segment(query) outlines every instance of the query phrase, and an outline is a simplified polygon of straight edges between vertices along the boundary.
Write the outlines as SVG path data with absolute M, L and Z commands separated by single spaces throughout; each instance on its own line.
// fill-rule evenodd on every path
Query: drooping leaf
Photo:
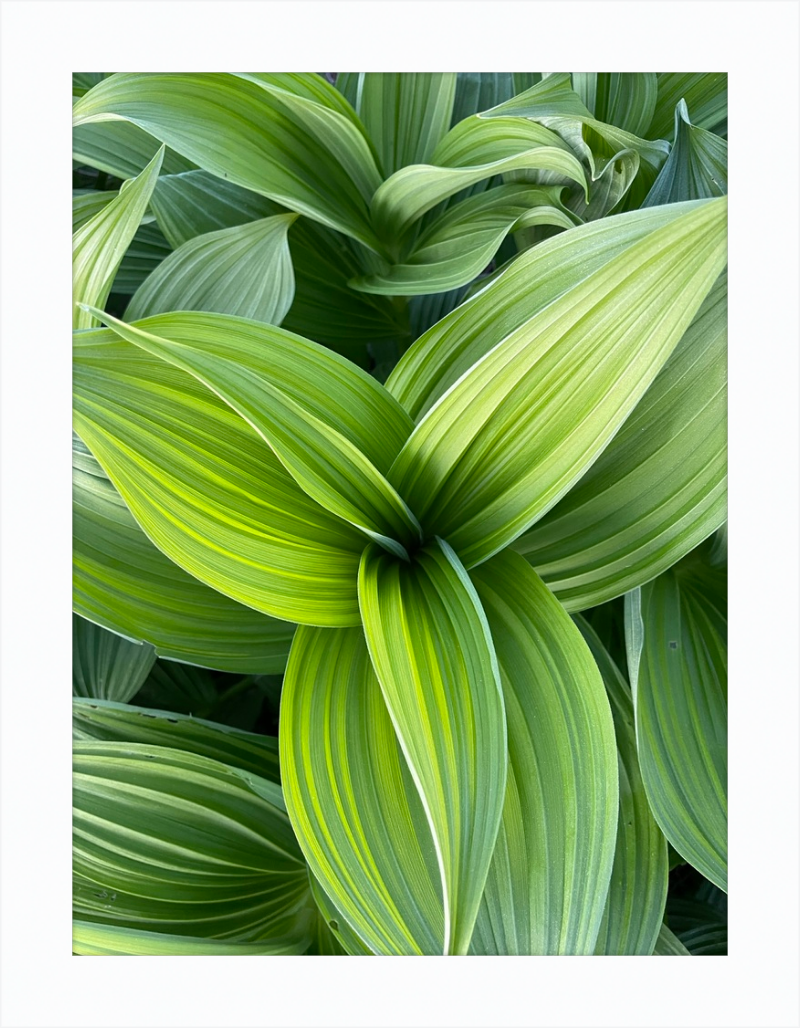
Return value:
M 614 718 L 619 768 L 619 817 L 614 862 L 606 906 L 595 952 L 602 955 L 652 955 L 662 925 L 668 882 L 668 865 L 667 844 L 651 813 L 641 776 L 636 747 L 634 710 L 630 687 L 586 620 L 578 616 L 575 622 L 588 645 L 603 678 Z
M 444 947 L 444 914 L 437 861 L 424 810 L 401 750 L 360 628 L 332 630 L 300 627 L 295 638 L 283 688 L 280 721 L 281 771 L 286 805 L 300 846 L 313 873 L 341 915 L 344 934 L 354 932 L 374 953 L 386 955 L 442 954 Z
M 692 124 L 685 101 L 681 100 L 675 110 L 675 139 L 670 154 L 643 203 L 643 207 L 718 196 L 727 195 L 727 142 L 713 133 Z
M 661 138 L 672 141 L 675 128 L 674 112 L 677 104 L 683 99 L 692 113 L 693 125 L 721 134 L 725 134 L 727 122 L 727 73 L 662 73 L 658 75 L 658 94 L 656 107 L 649 131 L 650 138 Z
M 97 323 L 95 319 L 76 305 L 82 303 L 102 306 L 108 297 L 115 274 L 147 208 L 150 196 L 159 172 L 163 156 L 163 147 L 142 173 L 122 188 L 117 197 L 81 226 L 73 235 L 73 328 L 85 328 Z
M 427 163 L 436 147 L 450 126 L 456 87 L 456 73 L 358 73 L 355 88 L 357 102 L 353 105 L 376 149 L 384 178 L 407 165 Z
M 284 214 L 198 236 L 182 245 L 168 257 L 137 291 L 126 310 L 126 320 L 133 321 L 163 312 L 192 310 L 217 312 L 277 325 L 281 323 L 294 298 L 294 276 L 286 233 L 298 215 Z
M 307 938 L 293 933 L 284 937 L 270 937 L 254 942 L 241 942 L 224 939 L 205 939 L 188 936 L 182 936 L 80 920 L 74 920 L 73 925 L 72 945 L 74 954 L 82 956 L 109 955 L 179 956 L 268 955 L 298 955 L 303 953 L 308 943 Z
M 416 295 L 445 291 L 468 283 L 488 265 L 508 233 L 534 225 L 548 225 L 571 229 L 576 220 L 559 201 L 560 187 L 535 188 L 523 185 L 503 185 L 479 194 L 450 207 L 421 234 L 407 257 L 400 263 L 392 265 L 387 271 L 351 280 L 351 287 L 367 292 L 394 295 Z
M 612 719 L 600 674 L 578 630 L 532 569 L 513 553 L 502 553 L 471 573 L 491 629 L 500 669 L 508 721 L 509 769 L 501 827 L 472 943 L 473 952 L 480 954 L 592 954 L 601 920 L 613 860 L 617 817 L 617 760 Z
M 573 489 L 527 532 L 512 544 L 538 571 L 568 610 L 582 610 L 624 593 L 661 573 L 701 543 L 726 517 L 727 451 L 727 273 L 722 274 L 711 290 L 672 355 L 612 442 Z
M 289 937 L 307 944 L 311 910 L 306 869 L 283 807 L 280 788 L 268 780 L 211 759 L 163 746 L 113 742 L 81 742 L 73 746 L 73 857 L 75 877 L 74 908 L 76 919 L 203 939 L 224 938 L 238 943 Z
M 359 599 L 370 656 L 402 748 L 423 803 L 433 838 L 441 876 L 445 915 L 445 953 L 466 954 L 490 864 L 502 810 L 506 778 L 506 728 L 498 665 L 487 621 L 472 583 L 451 548 L 439 539 L 416 554 L 412 565 L 385 555 L 373 545 L 364 552 L 359 573 Z
M 368 143 L 354 116 L 350 117 L 339 94 L 316 75 L 136 74 L 113 74 L 76 103 L 72 112 L 75 125 L 123 119 L 138 125 L 204 169 L 263 195 L 362 241 L 365 245 L 380 248 L 368 218 L 368 204 L 381 179 Z
M 507 545 L 548 511 L 587 470 L 631 413 L 682 336 L 726 262 L 726 202 L 723 198 L 675 210 L 671 221 L 635 243 L 507 335 L 501 322 L 495 329 L 499 340 L 422 419 L 397 458 L 389 477 L 417 515 L 427 536 L 434 533 L 448 540 L 468 568 L 479 563 Z M 496 291 L 504 276 L 450 316 L 454 319 L 471 306 L 494 312 Z
M 127 341 L 193 375 L 240 414 L 258 432 L 308 496 L 396 554 L 405 555 L 404 547 L 420 541 L 420 528 L 412 512 L 384 475 L 411 430 L 411 421 L 401 407 L 375 379 L 324 347 L 279 329 L 244 319 L 218 315 L 177 313 L 153 317 L 129 327 L 103 314 L 103 320 Z
M 76 334 L 73 367 L 75 427 L 124 499 L 140 526 L 164 554 L 192 575 L 240 603 L 288 621 L 341 625 L 358 623 L 356 572 L 365 537 L 307 497 L 252 427 L 194 377 L 124 341 L 112 330 Z M 199 315 L 188 314 L 178 320 L 186 325 Z
M 75 698 L 72 711 L 73 739 L 77 741 L 100 741 L 155 744 L 209 758 L 280 784 L 277 738 L 243 731 L 192 716 L 107 701 Z
M 637 744 L 642 775 L 653 815 L 669 841 L 692 865 L 723 891 L 727 891 L 727 670 L 726 572 L 708 566 L 702 547 L 641 589 L 641 614 L 637 617 L 635 594 L 629 594 L 626 623 L 632 660 L 631 677 L 636 714 Z
M 72 625 L 73 696 L 117 701 L 124 703 L 133 697 L 146 679 L 156 659 L 156 653 L 153 647 L 147 644 L 133 642 L 73 614 Z
M 76 613 L 135 641 L 147 640 L 161 656 L 232 672 L 276 673 L 284 670 L 294 627 L 237 603 L 205 585 L 167 558 L 146 536 L 92 454 L 78 437 L 73 435 L 73 602 Z

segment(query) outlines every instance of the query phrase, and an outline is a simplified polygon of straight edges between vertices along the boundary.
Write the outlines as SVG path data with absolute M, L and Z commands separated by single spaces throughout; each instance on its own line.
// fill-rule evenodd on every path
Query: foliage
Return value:
M 118 74 L 76 74 L 74 92 L 74 951 L 78 954 L 697 955 L 726 952 L 726 78 L 716 74 L 339 74 Z

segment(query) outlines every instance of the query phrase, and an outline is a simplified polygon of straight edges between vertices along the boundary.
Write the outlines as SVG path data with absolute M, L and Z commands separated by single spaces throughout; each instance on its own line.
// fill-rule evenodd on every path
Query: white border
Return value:
M 798 252 L 798 8 L 796 2 L 570 3 L 507 2 L 71 3 L 2 1 L 2 585 L 2 1025 L 8 1028 L 127 1028 L 131 1026 L 212 1026 L 512 1028 L 530 1025 L 654 1028 L 658 1026 L 797 1026 L 798 1015 L 798 592 Z M 69 185 L 69 74 L 74 70 L 413 70 L 487 70 L 540 67 L 730 71 L 731 153 L 731 618 L 731 956 L 690 962 L 486 957 L 481 963 L 425 959 L 393 968 L 391 962 L 242 958 L 238 962 L 161 957 L 127 969 L 123 961 L 100 963 L 70 957 L 69 661 L 70 621 Z

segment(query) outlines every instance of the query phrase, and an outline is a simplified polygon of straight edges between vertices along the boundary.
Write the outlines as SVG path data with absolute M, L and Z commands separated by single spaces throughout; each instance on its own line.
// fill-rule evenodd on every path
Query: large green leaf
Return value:
M 196 717 L 109 701 L 74 698 L 72 711 L 73 739 L 77 741 L 107 741 L 156 744 L 212 759 L 279 784 L 278 740 L 273 737 L 246 732 Z
M 672 140 L 675 127 L 674 116 L 676 105 L 683 99 L 692 113 L 694 125 L 723 135 L 726 130 L 727 120 L 727 72 L 717 73 L 662 73 L 658 75 L 658 95 L 656 107 L 649 131 L 650 137 Z
M 162 554 L 145 535 L 96 460 L 77 436 L 73 436 L 73 605 L 78 614 L 136 641 L 147 640 L 161 656 L 228 671 L 272 673 L 284 671 L 294 627 L 237 603 L 200 582 Z
M 386 955 L 442 954 L 445 942 L 443 909 L 437 860 L 422 804 L 400 748 L 369 656 L 362 628 L 330 630 L 300 626 L 294 641 L 282 692 L 280 723 L 281 771 L 286 804 L 298 840 L 311 869 L 342 917 L 343 942 L 354 932 L 374 953 Z
M 502 549 L 547 512 L 583 475 L 631 413 L 682 336 L 726 262 L 726 202 L 723 198 L 680 209 L 668 224 L 635 243 L 507 335 L 479 360 L 419 423 L 394 464 L 389 477 L 417 515 L 427 535 L 446 537 L 466 566 L 474 566 Z M 490 285 L 472 302 L 493 310 L 495 289 Z
M 320 954 L 324 953 L 321 946 L 326 946 L 325 954 L 330 955 L 374 955 L 372 951 L 349 925 L 324 891 L 319 883 L 309 871 L 311 890 L 320 914 L 319 921 L 327 933 L 327 940 L 324 931 L 318 930 Z
M 373 293 L 417 295 L 443 291 L 468 283 L 489 264 L 507 233 L 535 225 L 547 225 L 571 229 L 576 219 L 560 204 L 561 187 L 535 187 L 511 184 L 496 187 L 450 207 L 424 230 L 403 262 L 390 266 L 387 271 L 351 280 L 353 288 Z
M 350 88 L 354 89 L 357 102 L 353 105 L 375 147 L 385 177 L 408 165 L 427 163 L 436 147 L 449 128 L 453 107 L 456 83 L 456 73 L 362 73 L 355 74 L 356 81 Z
M 245 942 L 290 936 L 307 941 L 311 909 L 306 868 L 283 807 L 280 788 L 270 781 L 211 759 L 163 746 L 114 742 L 80 742 L 73 746 L 73 857 L 75 877 L 74 909 L 77 919 L 171 934 Z
M 521 118 L 509 118 L 490 121 L 475 116 L 465 120 L 450 130 L 433 153 L 431 163 L 403 168 L 385 181 L 376 191 L 371 206 L 371 213 L 376 229 L 384 240 L 394 244 L 393 257 L 399 257 L 399 245 L 415 221 L 442 200 L 476 183 L 496 175 L 522 169 L 555 172 L 584 187 L 585 179 L 583 169 L 570 149 L 557 134 Z
M 619 774 L 619 814 L 616 849 L 608 896 L 595 952 L 602 955 L 651 955 L 662 927 L 668 882 L 668 865 L 667 844 L 651 813 L 641 776 L 636 747 L 633 700 L 628 684 L 587 621 L 579 616 L 576 622 L 602 675 L 612 710 L 617 743 Z
M 620 595 L 658 575 L 690 551 L 719 526 L 726 516 L 727 450 L 727 273 L 721 274 L 673 354 L 611 443 L 574 488 L 527 532 L 512 544 L 538 571 L 568 610 L 584 609 Z
M 240 603 L 285 620 L 333 625 L 357 624 L 359 620 L 356 590 L 357 568 L 365 537 L 309 499 L 250 425 L 194 377 L 124 341 L 112 330 L 76 334 L 73 367 L 75 426 L 117 488 L 141 527 L 160 550 L 191 574 Z M 189 325 L 199 315 L 185 314 L 177 322 Z
M 445 915 L 445 953 L 467 953 L 497 835 L 506 783 L 506 723 L 497 662 L 488 625 L 472 583 L 451 548 L 439 539 L 415 555 L 413 565 L 401 562 L 371 545 L 364 553 L 359 574 L 359 600 L 370 655 L 401 746 L 420 794 L 433 838 L 441 876 Z
M 73 630 L 72 645 L 73 691 L 75 696 L 118 701 L 124 703 L 135 695 L 147 677 L 156 659 L 156 652 L 152 646 L 128 640 L 73 614 L 72 626 Z
M 164 312 L 193 310 L 217 312 L 279 325 L 294 300 L 294 276 L 286 233 L 298 215 L 284 214 L 198 236 L 182 245 L 163 262 L 136 292 L 126 310 L 126 320 L 132 321 Z
M 225 939 L 205 939 L 188 936 L 182 936 L 80 920 L 74 920 L 73 925 L 72 945 L 74 954 L 83 956 L 96 955 L 192 956 L 207 955 L 215 956 L 232 955 L 298 955 L 304 952 L 309 941 L 303 936 L 295 933 L 282 937 L 271 937 L 255 942 L 238 942 Z
M 87 328 L 97 323 L 87 311 L 76 306 L 81 303 L 102 306 L 108 297 L 117 270 L 144 216 L 162 161 L 164 151 L 163 146 L 141 174 L 123 186 L 117 197 L 81 226 L 73 235 L 73 328 Z
M 130 327 L 104 314 L 102 319 L 127 341 L 193 375 L 227 403 L 260 434 L 308 496 L 396 554 L 406 556 L 404 547 L 420 543 L 420 528 L 412 512 L 384 475 L 410 432 L 412 423 L 404 410 L 375 379 L 326 348 L 279 329 L 244 319 L 217 315 L 177 313 L 157 316 Z
M 685 101 L 681 100 L 675 110 L 675 138 L 670 155 L 643 203 L 643 207 L 723 195 L 727 194 L 727 142 L 713 133 L 692 124 Z
M 122 74 L 111 75 L 75 104 L 73 112 L 74 125 L 123 119 L 138 125 L 204 169 L 275 200 L 360 240 L 365 245 L 380 248 L 368 219 L 368 204 L 381 179 L 368 143 L 355 118 L 347 115 L 341 96 L 316 75 L 153 74 Z
M 706 564 L 702 547 L 647 585 L 626 597 L 628 641 L 633 656 L 631 674 L 636 715 L 637 742 L 643 779 L 652 811 L 664 834 L 677 851 L 720 889 L 727 892 L 727 627 L 725 601 L 727 574 Z
M 118 178 L 129 179 L 139 175 L 158 152 L 161 145 L 156 138 L 131 123 L 120 121 L 107 121 L 97 124 L 86 123 L 73 128 L 72 139 L 73 158 L 77 162 Z M 164 154 L 162 168 L 163 174 L 177 174 L 196 167 L 192 162 L 167 148 Z
M 473 952 L 480 954 L 588 954 L 593 953 L 612 867 L 617 819 L 617 760 L 612 719 L 600 674 L 583 639 L 564 611 L 532 569 L 516 555 L 506 551 L 471 573 L 489 622 L 499 662 L 508 721 L 509 767 L 502 823 L 473 939 Z
M 651 72 L 639 73 L 622 72 L 610 73 L 573 73 L 571 77 L 573 87 L 589 111 L 598 121 L 616 126 L 636 136 L 643 137 L 650 126 L 656 106 L 658 90 L 657 74 Z

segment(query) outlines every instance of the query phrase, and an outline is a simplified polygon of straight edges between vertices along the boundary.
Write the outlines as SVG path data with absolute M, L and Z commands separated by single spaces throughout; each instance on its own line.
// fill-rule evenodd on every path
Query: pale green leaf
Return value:
M 264 195 L 358 239 L 367 246 L 380 248 L 368 218 L 368 203 L 381 180 L 369 144 L 353 117 L 333 106 L 323 86 L 342 104 L 342 98 L 318 76 L 267 75 L 122 73 L 110 76 L 74 105 L 73 116 L 75 125 L 125 119 L 148 131 L 205 170 Z
M 643 779 L 654 816 L 668 840 L 683 857 L 723 891 L 727 891 L 727 626 L 725 607 L 727 573 L 708 566 L 702 547 L 641 589 L 642 647 L 638 675 L 632 677 L 638 749 Z
M 155 744 L 209 758 L 279 784 L 278 740 L 273 737 L 247 732 L 193 716 L 112 702 L 75 698 L 72 709 L 73 739 L 77 741 L 99 741 Z
M 358 74 L 354 89 L 358 101 L 353 105 L 376 149 L 384 178 L 407 165 L 427 163 L 436 147 L 449 128 L 455 95 L 456 73 L 407 73 L 363 72 Z
M 192 376 L 126 342 L 109 329 L 76 334 L 73 364 L 75 427 L 120 493 L 142 529 L 166 556 L 207 585 L 248 606 L 288 621 L 336 625 L 359 623 L 355 579 L 364 536 L 308 498 L 257 433 L 233 410 Z M 177 320 L 187 325 L 200 316 L 190 313 Z
M 114 277 L 125 253 L 144 216 L 163 158 L 162 147 L 145 170 L 122 188 L 116 198 L 81 226 L 73 235 L 73 328 L 85 328 L 96 324 L 95 319 L 76 305 L 83 303 L 102 307 L 108 297 Z
M 584 609 L 620 595 L 666 570 L 713 532 L 726 516 L 727 456 L 727 273 L 722 273 L 666 364 L 608 447 L 574 488 L 527 532 L 512 544 L 538 571 L 568 610 Z
M 685 101 L 681 100 L 675 110 L 675 138 L 670 155 L 643 203 L 643 207 L 723 195 L 727 194 L 727 142 L 713 133 L 692 124 Z
M 295 626 L 270 618 L 206 586 L 167 558 L 146 536 L 96 460 L 77 436 L 73 436 L 73 606 L 80 615 L 134 641 L 147 640 L 161 656 L 233 672 L 277 673 L 284 670 Z
M 294 300 L 294 276 L 286 233 L 298 215 L 284 214 L 198 236 L 182 245 L 167 258 L 136 292 L 126 310 L 126 320 L 131 321 L 168 311 L 208 311 L 239 316 L 278 326 Z
M 672 221 L 647 235 L 560 296 L 508 335 L 502 334 L 493 349 L 477 362 L 419 423 L 391 469 L 390 478 L 420 520 L 426 534 L 445 537 L 468 568 L 501 550 L 548 511 L 584 474 L 626 420 L 682 336 L 726 262 L 726 202 L 723 198 L 673 210 Z M 494 310 L 495 291 L 505 276 L 478 294 L 471 303 Z M 453 312 L 452 318 L 469 309 L 469 304 Z
M 283 937 L 271 937 L 255 942 L 240 942 L 223 939 L 206 939 L 174 935 L 87 921 L 75 920 L 73 924 L 72 945 L 74 954 L 81 956 L 100 955 L 188 956 L 259 955 L 298 955 L 303 953 L 308 943 L 307 938 L 293 934 Z
M 444 948 L 444 917 L 437 859 L 421 802 L 402 753 L 368 653 L 362 629 L 320 629 L 301 626 L 295 637 L 283 687 L 280 721 L 281 771 L 286 804 L 298 840 L 311 870 L 342 917 L 343 940 L 355 933 L 374 953 L 386 955 L 441 955 Z
M 588 954 L 593 953 L 612 867 L 617 819 L 617 760 L 612 719 L 600 674 L 578 630 L 532 569 L 513 553 L 502 553 L 471 573 L 491 629 L 501 674 L 508 724 L 509 770 L 501 827 L 473 940 L 473 952 L 480 954 Z
M 119 701 L 124 703 L 133 697 L 146 679 L 156 659 L 156 652 L 150 644 L 137 643 L 126 639 L 73 614 L 72 625 L 73 696 Z
M 94 190 L 73 190 L 72 201 L 72 229 L 73 233 L 102 210 L 117 197 L 117 193 L 109 190 L 102 191 Z
M 497 835 L 506 783 L 506 725 L 498 666 L 487 621 L 472 583 L 449 545 L 438 540 L 416 554 L 413 564 L 402 563 L 372 546 L 364 552 L 359 573 L 359 600 L 370 655 L 401 746 L 421 797 L 433 838 L 441 877 L 445 912 L 444 953 L 457 955 L 467 953 Z
M 406 555 L 404 547 L 420 542 L 420 527 L 407 505 L 383 476 L 412 428 L 407 414 L 376 380 L 341 357 L 312 342 L 270 326 L 239 318 L 208 314 L 175 314 L 160 315 L 130 327 L 104 314 L 102 319 L 127 341 L 191 374 L 224 400 L 258 432 L 309 497 L 400 556 Z
M 588 622 L 578 616 L 576 622 L 602 675 L 611 706 L 617 743 L 619 774 L 619 815 L 614 862 L 608 896 L 595 952 L 601 955 L 652 955 L 663 920 L 669 873 L 667 844 L 651 813 L 641 776 L 636 747 L 634 708 L 629 686 Z

